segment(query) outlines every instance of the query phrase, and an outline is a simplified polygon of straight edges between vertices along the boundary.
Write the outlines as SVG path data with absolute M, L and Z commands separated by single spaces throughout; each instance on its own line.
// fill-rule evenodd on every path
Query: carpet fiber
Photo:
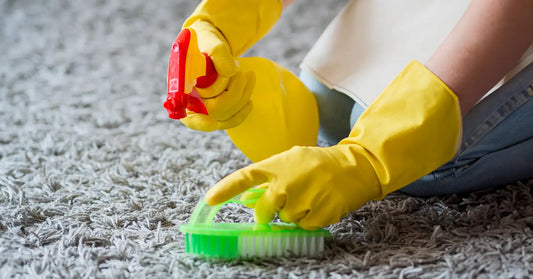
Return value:
M 533 181 L 522 181 L 487 192 L 422 199 L 394 193 L 381 202 L 371 202 L 338 223 L 329 227 L 333 237 L 328 240 L 325 253 L 318 259 L 281 258 L 240 262 L 207 261 L 184 255 L 183 236 L 177 228 L 187 222 L 196 203 L 217 180 L 249 163 L 223 132 L 202 133 L 189 130 L 176 121 L 168 119 L 162 104 L 165 97 L 166 66 L 170 46 L 186 16 L 191 12 L 197 1 L 176 0 L 160 1 L 58 1 L 0 1 L 0 200 L 0 277 L 97 278 L 155 277 L 222 278 L 272 277 L 276 278 L 375 277 L 387 278 L 528 277 L 533 275 L 533 199 L 530 188 Z M 301 0 L 289 8 L 271 33 L 246 54 L 270 58 L 296 72 L 298 64 L 336 12 L 340 10 L 345 1 Z M 217 217 L 217 221 L 236 222 L 251 221 L 251 212 L 236 206 L 224 208 Z

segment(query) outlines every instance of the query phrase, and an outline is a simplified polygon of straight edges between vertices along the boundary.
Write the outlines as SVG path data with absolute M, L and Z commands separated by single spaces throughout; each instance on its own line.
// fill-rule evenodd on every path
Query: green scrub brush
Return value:
M 253 223 L 213 223 L 214 218 L 222 205 L 210 206 L 202 198 L 195 208 L 188 224 L 180 226 L 180 231 L 185 233 L 185 249 L 186 253 L 208 258 L 235 259 L 242 259 L 258 257 L 303 256 L 318 256 L 324 251 L 324 238 L 331 236 L 327 230 L 319 229 L 312 231 L 304 230 L 293 224 L 279 223 L 272 223 L 265 225 L 260 225 Z M 242 204 L 255 203 L 257 199 L 242 200 L 240 195 L 225 203 L 233 202 Z M 251 189 L 246 192 L 255 192 L 261 194 L 265 189 Z

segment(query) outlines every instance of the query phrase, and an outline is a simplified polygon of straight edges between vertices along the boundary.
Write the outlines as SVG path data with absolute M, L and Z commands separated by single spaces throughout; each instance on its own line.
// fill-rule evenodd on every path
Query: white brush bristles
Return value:
M 266 235 L 256 236 L 239 236 L 238 245 L 239 257 L 244 258 L 261 257 L 265 257 L 298 256 L 316 256 L 323 252 L 324 248 L 324 236 L 304 236 L 296 234 L 292 236 L 270 236 Z

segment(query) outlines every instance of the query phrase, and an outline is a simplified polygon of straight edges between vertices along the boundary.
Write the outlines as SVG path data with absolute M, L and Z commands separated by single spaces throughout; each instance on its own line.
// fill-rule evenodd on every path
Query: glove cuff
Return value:
M 376 173 L 382 188 L 383 196 L 404 186 L 429 173 L 453 158 L 460 144 L 462 136 L 462 121 L 457 95 L 436 76 L 424 66 L 417 61 L 413 61 L 404 69 L 365 111 L 357 121 L 348 138 L 342 140 L 340 144 L 357 144 L 364 147 L 370 155 L 369 159 Z

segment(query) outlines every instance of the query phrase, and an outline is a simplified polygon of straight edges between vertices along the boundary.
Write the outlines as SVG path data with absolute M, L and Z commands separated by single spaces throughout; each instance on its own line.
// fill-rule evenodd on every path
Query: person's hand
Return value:
M 205 105 L 209 115 L 187 111 L 187 117 L 180 120 L 188 127 L 196 130 L 209 131 L 220 129 L 229 129 L 241 123 L 251 110 L 251 103 L 249 99 L 255 85 L 255 76 L 253 71 L 239 71 L 238 57 L 252 45 L 266 34 L 278 19 L 281 13 L 282 5 L 281 0 L 203 0 L 181 27 L 194 29 L 198 39 L 198 47 L 200 51 L 208 55 L 212 61 L 218 76 L 215 82 L 207 88 L 195 88 Z
M 215 96 L 210 98 L 201 98 L 207 109 L 208 114 L 197 113 L 187 110 L 187 116 L 179 120 L 188 127 L 196 130 L 209 131 L 224 129 L 235 145 L 253 162 L 259 161 L 278 153 L 285 151 L 296 145 L 316 145 L 318 130 L 318 109 L 313 95 L 298 78 L 285 68 L 268 59 L 257 57 L 237 58 L 238 72 L 229 80 L 228 87 Z M 203 90 L 209 90 L 209 88 L 196 90 L 203 97 Z
M 361 206 L 369 200 L 379 198 L 381 194 L 379 184 L 371 164 L 365 157 L 365 152 L 361 147 L 354 145 L 341 145 L 326 148 L 316 147 L 296 147 L 244 168 L 231 174 L 218 183 L 208 194 L 206 198 L 208 203 L 217 204 L 225 201 L 253 186 L 262 184 L 266 189 L 255 205 L 255 221 L 260 224 L 268 223 L 274 218 L 276 213 L 282 221 L 296 224 L 305 229 L 313 229 L 337 222 L 342 217 Z
M 210 57 L 219 76 L 216 82 L 201 94 L 203 98 L 209 98 L 217 95 L 228 86 L 229 80 L 236 72 L 235 58 L 239 57 L 244 52 L 267 33 L 278 19 L 281 13 L 282 5 L 280 0 L 203 0 L 184 23 L 182 28 L 191 28 L 195 30 L 198 37 L 198 48 Z
M 252 105 L 250 99 L 255 87 L 255 73 L 251 71 L 242 72 L 237 70 L 237 73 L 231 78 L 227 84 L 227 88 L 223 89 L 217 89 L 219 77 L 213 85 L 204 89 L 196 88 L 208 112 L 208 115 L 187 111 L 187 117 L 180 119 L 184 125 L 192 129 L 208 132 L 216 130 L 222 130 L 234 127 L 241 123 L 251 111 Z M 212 95 L 213 90 L 217 90 L 218 94 Z
M 258 185 L 266 190 L 255 204 L 255 221 L 261 224 L 270 222 L 277 212 L 282 221 L 295 223 L 305 229 L 313 229 L 334 223 L 351 211 L 355 210 L 369 200 L 382 198 L 388 194 L 427 174 L 452 158 L 456 151 L 461 138 L 461 117 L 456 95 L 437 77 L 421 64 L 415 61 L 408 65 L 374 102 L 363 113 L 348 136 L 337 145 L 325 148 L 315 147 L 295 147 L 289 150 L 234 172 L 220 181 L 207 192 L 206 199 L 207 204 L 213 205 L 223 202 L 252 187 Z
M 214 83 L 207 88 L 197 90 L 202 98 L 212 98 L 221 93 L 228 85 L 230 78 L 234 76 L 238 70 L 238 66 L 230 46 L 220 31 L 212 24 L 203 20 L 197 20 L 186 27 L 192 29 L 196 32 L 198 47 L 201 52 L 207 54 L 212 61 L 218 76 Z

